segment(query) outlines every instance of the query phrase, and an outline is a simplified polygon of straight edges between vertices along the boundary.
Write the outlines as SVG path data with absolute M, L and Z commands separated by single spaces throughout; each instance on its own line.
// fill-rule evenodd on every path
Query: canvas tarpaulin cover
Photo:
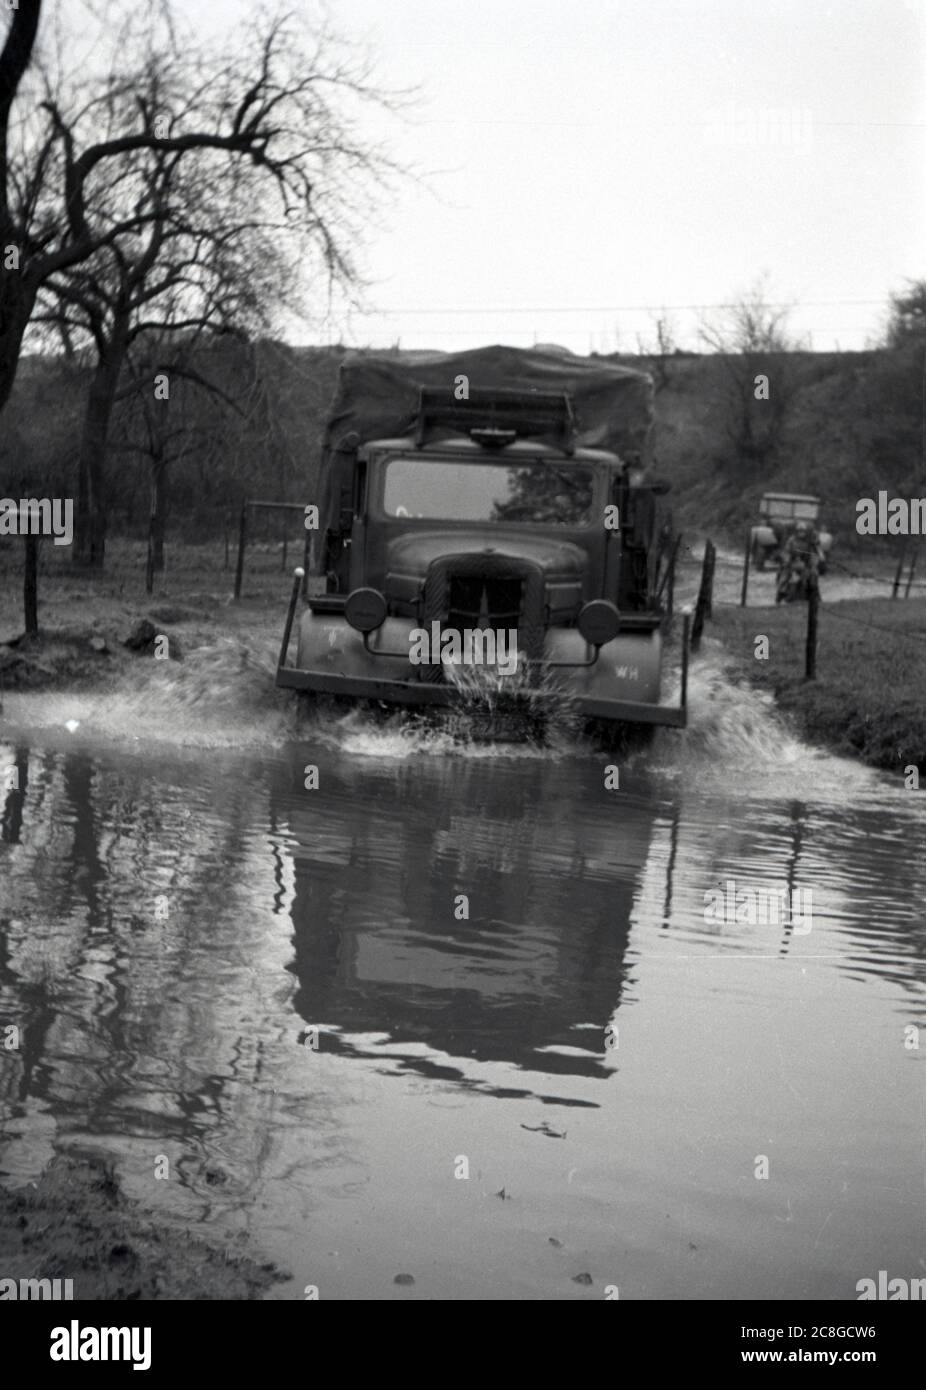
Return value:
M 649 376 L 604 360 L 542 350 L 492 346 L 454 353 L 414 351 L 376 355 L 350 354 L 343 361 L 323 440 L 322 471 L 325 484 L 324 512 L 332 521 L 349 496 L 354 454 L 339 452 L 344 439 L 354 432 L 362 442 L 406 435 L 412 431 L 417 414 L 420 386 L 453 388 L 457 376 L 465 376 L 470 389 L 491 388 L 569 392 L 577 423 L 576 446 L 607 450 L 625 457 L 634 453 L 647 462 L 647 443 L 653 415 L 653 387 Z
M 353 429 L 363 441 L 404 435 L 412 429 L 417 410 L 419 386 L 452 387 L 458 375 L 466 375 L 470 388 L 497 388 L 569 392 L 578 423 L 577 446 L 608 450 L 623 455 L 633 451 L 643 456 L 652 419 L 652 382 L 647 375 L 606 361 L 538 350 L 493 346 L 451 354 L 429 351 L 376 355 L 350 354 L 341 365 L 337 390 L 326 428 L 325 453 L 336 449 L 341 438 Z

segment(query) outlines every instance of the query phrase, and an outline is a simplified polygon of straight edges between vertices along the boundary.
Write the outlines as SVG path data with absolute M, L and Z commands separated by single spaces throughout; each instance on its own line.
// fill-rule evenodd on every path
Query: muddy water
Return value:
M 324 1298 L 602 1298 L 615 1285 L 623 1298 L 853 1298 L 862 1277 L 924 1275 L 926 1101 L 926 801 L 872 773 L 816 753 L 782 734 L 761 698 L 728 688 L 709 652 L 692 680 L 693 728 L 660 733 L 653 748 L 620 765 L 619 789 L 605 789 L 606 757 L 580 744 L 545 751 L 476 746 L 350 717 L 293 733 L 276 709 L 217 720 L 194 689 L 162 689 L 151 702 L 8 698 L 1 763 L 19 767 L 19 789 L 5 793 L 0 844 L 0 1022 L 23 1028 L 21 1049 L 0 1052 L 0 1170 L 6 1183 L 32 1179 L 58 1148 L 89 1140 L 112 1154 L 124 1189 L 151 1209 L 231 1240 L 240 1231 L 294 1275 L 273 1297 L 301 1298 L 310 1285 Z M 811 890 L 811 918 L 779 921 L 765 890 Z M 737 912 L 705 914 L 705 894 L 735 881 Z M 318 766 L 319 789 L 305 789 L 306 766 Z

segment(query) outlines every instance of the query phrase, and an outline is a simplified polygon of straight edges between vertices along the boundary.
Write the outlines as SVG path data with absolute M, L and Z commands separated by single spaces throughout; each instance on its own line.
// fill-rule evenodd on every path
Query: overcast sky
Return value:
M 907 278 L 925 277 L 926 5 L 920 0 L 460 0 L 333 0 L 329 12 L 341 34 L 366 43 L 383 86 L 420 86 L 418 106 L 398 132 L 397 157 L 424 173 L 429 192 L 409 183 L 371 228 L 364 259 L 371 313 L 328 324 L 329 337 L 364 344 L 457 348 L 493 341 L 516 344 L 559 343 L 580 352 L 636 348 L 637 335 L 652 336 L 654 316 L 666 305 L 682 342 L 696 347 L 697 307 L 727 303 L 764 271 L 774 299 L 796 304 L 791 326 L 816 348 L 862 347 L 882 329 L 887 295 Z M 228 27 L 254 7 L 228 0 L 201 0 L 203 23 Z

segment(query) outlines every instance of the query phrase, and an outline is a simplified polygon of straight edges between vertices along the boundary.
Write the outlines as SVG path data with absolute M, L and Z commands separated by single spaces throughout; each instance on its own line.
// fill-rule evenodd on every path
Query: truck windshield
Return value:
M 574 465 L 559 466 L 539 461 L 523 464 L 495 463 L 417 458 L 396 458 L 389 461 L 385 469 L 384 509 L 388 515 L 418 519 L 539 524 L 571 526 L 589 524 L 592 518 L 594 470 Z

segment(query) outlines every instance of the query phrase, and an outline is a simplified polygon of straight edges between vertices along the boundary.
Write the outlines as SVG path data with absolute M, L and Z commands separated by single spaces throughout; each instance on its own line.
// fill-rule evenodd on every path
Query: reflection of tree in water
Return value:
M 511 496 L 507 501 L 494 503 L 493 521 L 569 524 L 583 523 L 588 520 L 592 508 L 593 476 L 587 469 L 553 468 L 546 464 L 536 463 L 509 470 L 508 481 Z
M 836 822 L 832 812 L 794 798 L 785 806 L 773 802 L 726 828 L 723 840 L 718 840 L 713 819 L 686 821 L 682 838 L 683 880 L 707 872 L 706 885 L 721 889 L 729 878 L 737 879 L 729 865 L 755 863 L 756 844 L 775 844 L 774 854 L 762 851 L 762 868 L 739 876 L 739 888 L 756 893 L 783 894 L 779 916 L 748 930 L 765 934 L 757 938 L 758 948 L 797 958 L 803 950 L 786 906 L 796 893 L 812 892 L 813 932 L 832 931 L 834 944 L 829 956 L 838 970 L 852 979 L 885 978 L 921 999 L 926 982 L 926 919 L 920 907 L 926 894 L 921 856 L 885 855 L 879 848 L 870 858 L 866 846 L 881 846 L 895 834 L 896 810 L 846 802 L 840 805 Z M 742 924 L 733 924 L 734 936 L 747 928 Z
M 253 909 L 254 860 L 248 841 L 259 775 L 221 779 L 221 815 L 206 814 L 185 782 L 153 775 L 150 765 L 109 764 L 84 750 L 33 756 L 29 765 L 22 750 L 18 790 L 0 798 L 0 872 L 10 872 L 15 916 L 0 915 L 0 1016 L 21 1024 L 24 1041 L 0 1081 L 0 1110 L 17 1107 L 26 1144 L 16 1156 L 4 1149 L 4 1162 L 29 1163 L 31 1135 L 42 1132 L 51 1143 L 84 1132 L 138 1151 L 167 1152 L 194 1191 L 201 1188 L 205 1160 L 218 1150 L 242 1192 L 264 1161 L 270 1091 L 258 1084 L 268 1037 L 259 1025 L 273 1010 L 265 1009 L 252 962 L 261 958 L 273 925 Z M 161 917 L 154 910 L 160 894 L 168 910 Z M 265 979 L 271 993 L 277 982 L 272 972 Z

